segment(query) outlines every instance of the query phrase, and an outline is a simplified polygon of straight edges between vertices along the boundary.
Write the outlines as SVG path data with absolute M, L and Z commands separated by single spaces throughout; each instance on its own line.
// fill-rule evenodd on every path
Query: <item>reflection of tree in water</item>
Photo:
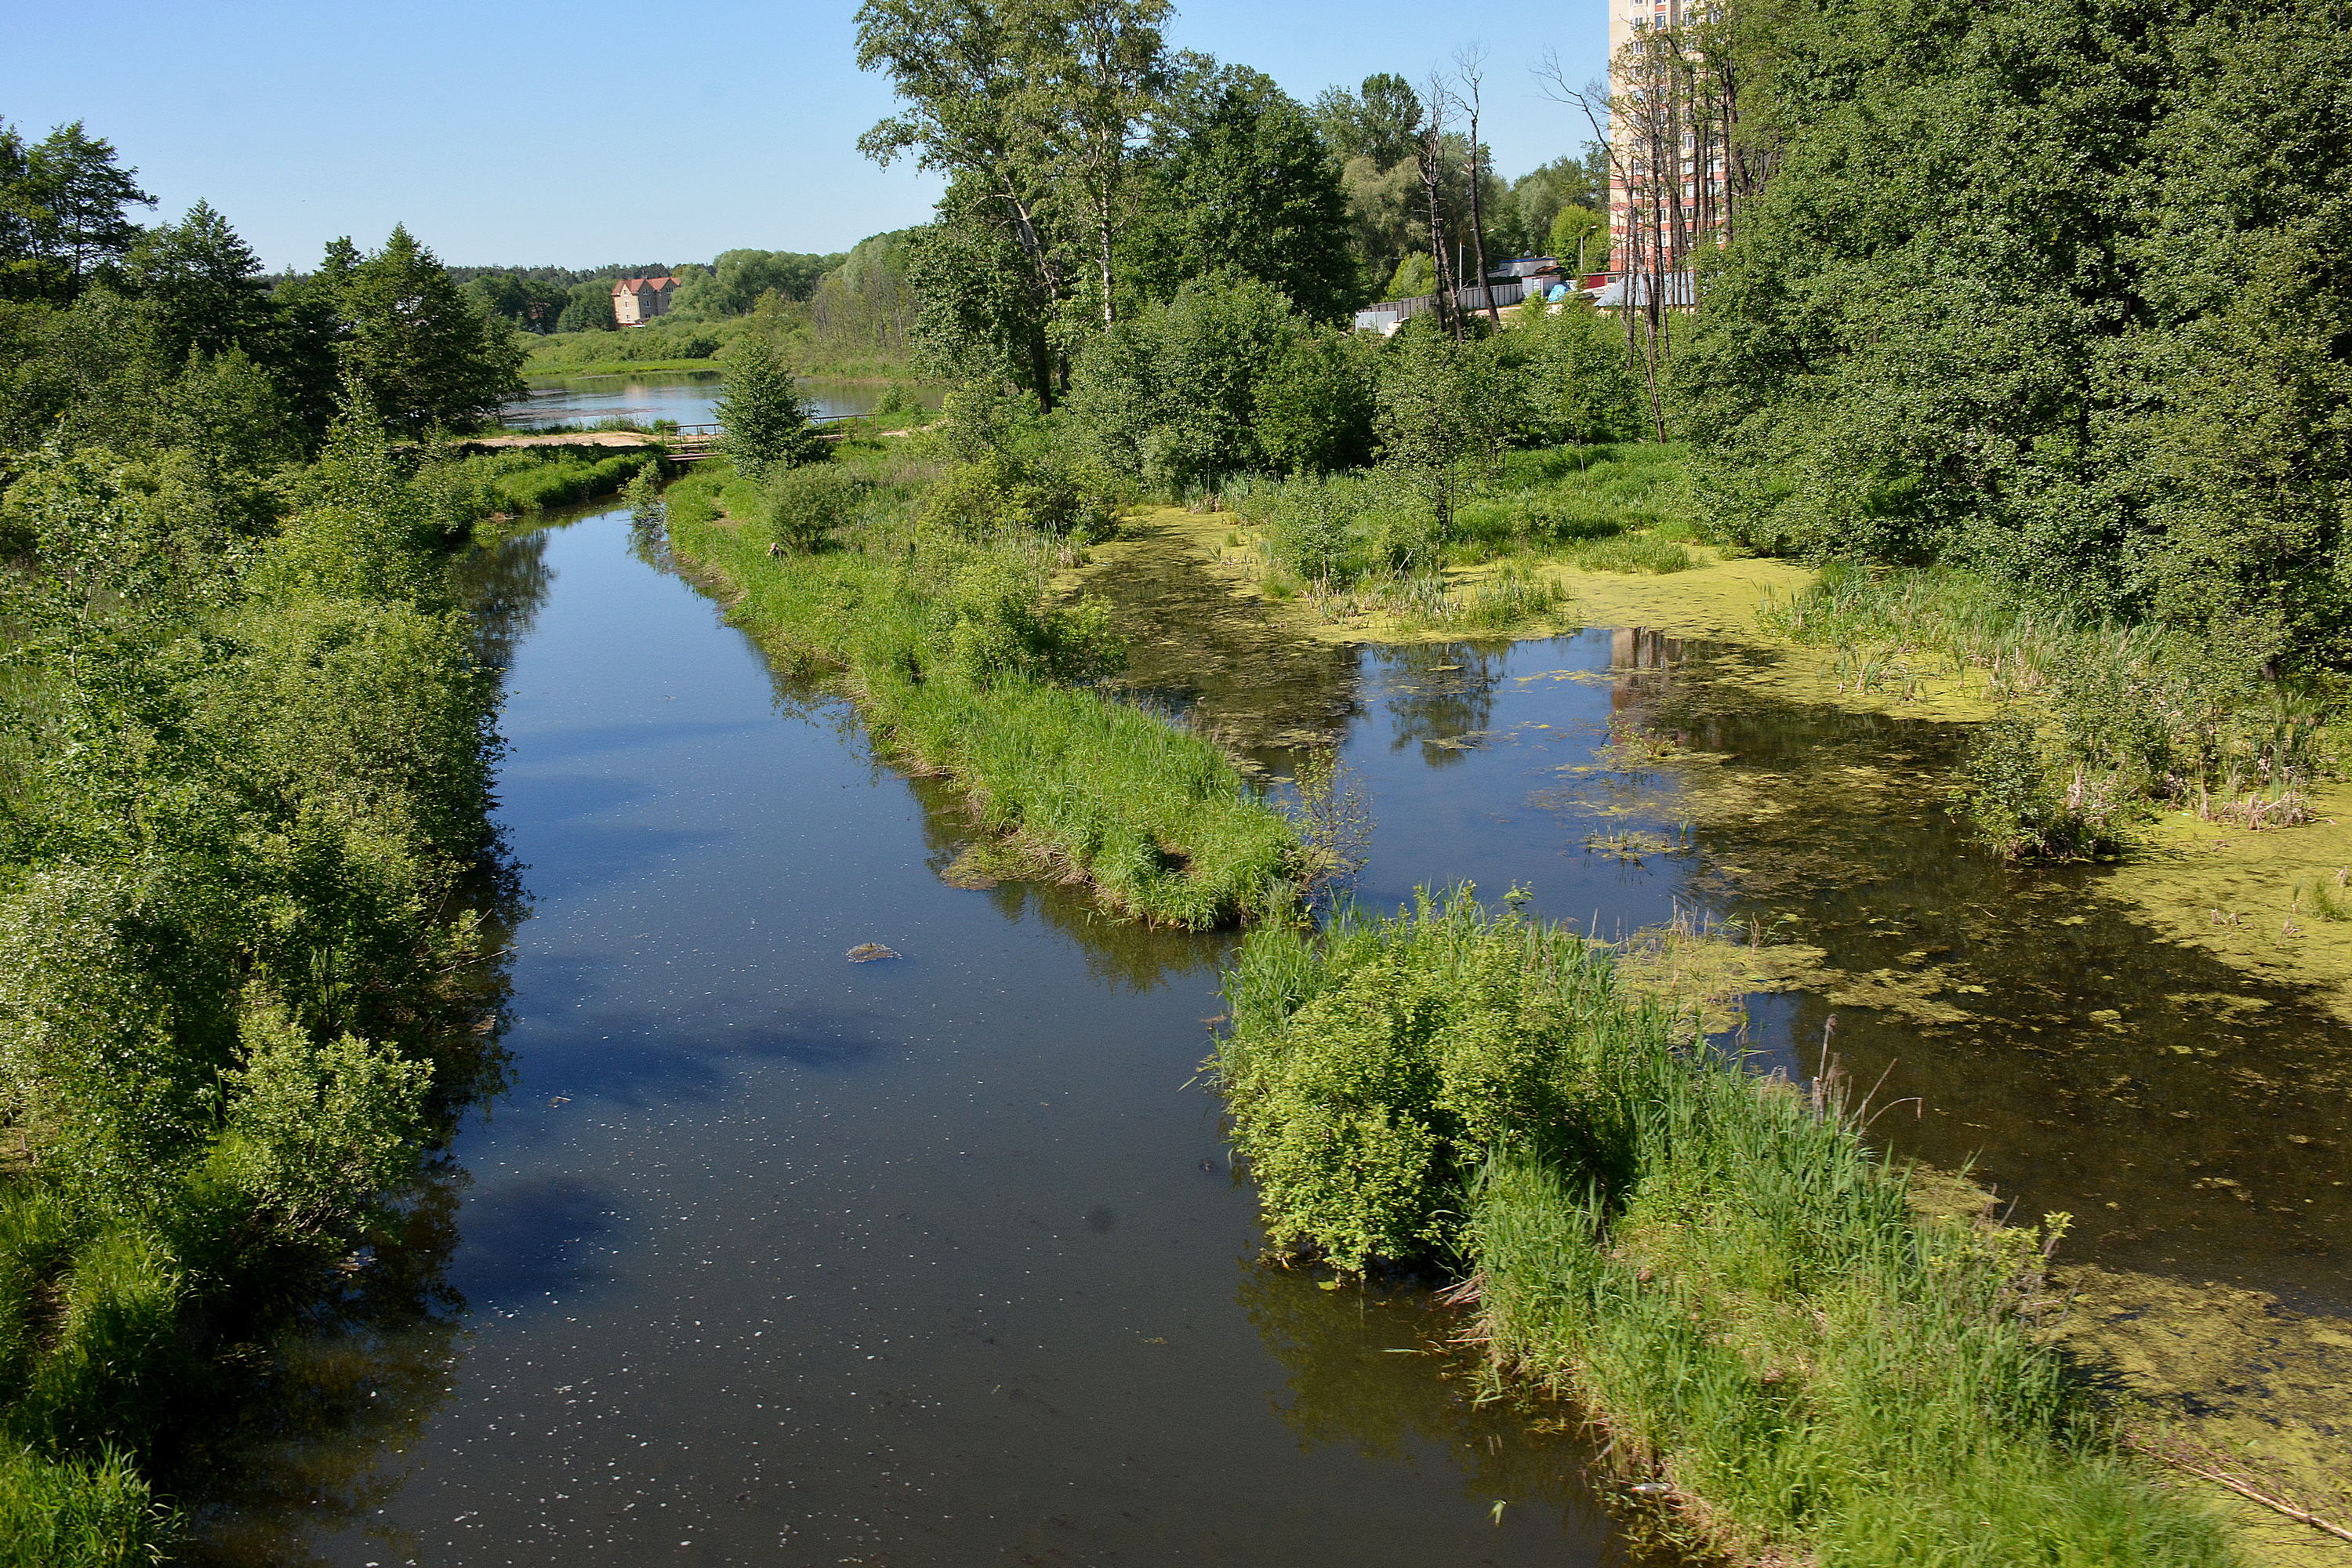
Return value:
M 1418 742 L 1424 764 L 1433 769 L 1450 767 L 1465 760 L 1465 751 L 1440 743 L 1486 730 L 1491 721 L 1495 684 L 1502 676 L 1512 645 L 1488 642 L 1374 646 L 1369 653 L 1381 666 L 1383 703 L 1391 720 L 1391 751 L 1401 751 Z
M 369 1518 L 398 1490 L 406 1476 L 384 1458 L 409 1446 L 448 1396 L 450 1375 L 461 1356 L 463 1300 L 446 1282 L 446 1269 L 458 1240 L 455 1216 L 467 1175 L 444 1156 L 415 1182 L 391 1227 L 375 1237 L 372 1265 L 351 1276 L 345 1287 L 308 1303 L 257 1359 L 246 1397 L 224 1407 L 213 1427 L 173 1459 L 194 1528 L 184 1561 L 226 1568 L 280 1568 L 325 1563 L 310 1541 Z M 379 1537 L 385 1552 L 412 1559 L 418 1543 L 386 1533 Z
M 1419 1289 L 1323 1289 L 1311 1273 L 1244 1261 L 1236 1299 L 1285 1372 L 1289 1400 L 1276 1410 L 1306 1448 L 1344 1444 L 1368 1460 L 1393 1462 L 1407 1458 L 1415 1444 L 1444 1450 L 1462 1474 L 1464 1495 L 1484 1503 L 1498 1500 L 1558 1517 L 1562 1535 L 1596 1544 L 1608 1530 L 1605 1515 L 1582 1479 L 1593 1458 L 1567 1406 L 1495 1395 L 1475 1352 L 1452 1342 L 1464 1325 Z
M 476 656 L 484 667 L 502 674 L 510 668 L 514 650 L 526 639 L 551 587 L 554 574 L 545 559 L 549 533 L 544 530 L 535 530 L 471 552 L 451 565 L 450 579 L 453 593 L 470 613 Z

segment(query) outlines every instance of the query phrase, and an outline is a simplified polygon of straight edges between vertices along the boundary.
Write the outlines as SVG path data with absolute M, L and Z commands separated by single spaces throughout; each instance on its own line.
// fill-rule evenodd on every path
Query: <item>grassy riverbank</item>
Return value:
M 1062 486 L 1053 521 L 1041 523 L 1030 510 L 1055 477 L 1007 472 L 1001 458 L 956 468 L 882 444 L 843 441 L 834 462 L 782 472 L 763 488 L 713 462 L 672 487 L 667 497 L 670 548 L 726 595 L 730 616 L 789 667 L 837 673 L 881 751 L 916 768 L 948 774 L 967 795 L 985 841 L 970 858 L 969 873 L 1063 877 L 1090 882 L 1107 908 L 1156 922 L 1199 928 L 1287 914 L 1303 863 L 1294 833 L 1213 743 L 1082 684 L 1118 663 L 1118 642 L 1099 605 L 1057 602 L 1048 579 L 1110 521 L 1106 507 Z
M 1659 1499 L 1669 1531 L 1698 1547 L 1750 1562 L 2186 1564 L 2230 1561 L 2212 1521 L 2111 1450 L 2093 1413 L 2035 1335 L 2042 1267 L 2065 1220 L 2036 1232 L 1924 1215 L 1907 1199 L 1906 1180 L 1864 1147 L 1862 1117 L 1836 1085 L 1771 1084 L 1689 1045 L 1686 1026 L 1621 990 L 1609 953 L 1564 931 L 1488 912 L 1459 895 L 1386 921 L 1344 916 L 1322 937 L 1273 928 L 1249 937 L 1226 984 L 1233 1024 L 1214 1062 L 1276 1243 L 1351 1271 L 1391 1263 L 1459 1268 L 1500 1367 L 1572 1398 L 1609 1437 L 1612 1462 Z

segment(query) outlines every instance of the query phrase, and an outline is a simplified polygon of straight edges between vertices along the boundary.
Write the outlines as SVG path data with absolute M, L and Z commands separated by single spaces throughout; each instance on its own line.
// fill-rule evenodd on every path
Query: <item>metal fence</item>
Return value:
M 1385 331 L 1391 326 L 1437 309 L 1440 294 L 1433 293 L 1402 300 L 1376 303 L 1356 313 L 1355 325 L 1359 331 Z M 1475 311 L 1493 307 L 1498 309 L 1519 304 L 1526 295 L 1526 285 L 1523 279 L 1512 279 L 1483 286 L 1466 286 L 1454 291 L 1453 297 L 1460 310 Z

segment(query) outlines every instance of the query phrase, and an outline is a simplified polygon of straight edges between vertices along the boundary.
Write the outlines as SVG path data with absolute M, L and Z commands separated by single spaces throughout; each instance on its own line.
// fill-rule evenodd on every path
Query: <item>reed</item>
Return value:
M 1851 1104 L 1832 1072 L 1802 1089 L 1710 1051 L 1685 1021 L 1621 989 L 1609 951 L 1564 929 L 1486 911 L 1460 889 L 1385 920 L 1343 913 L 1322 937 L 1264 931 L 1246 940 L 1225 983 L 1233 1026 L 1213 1063 L 1277 1247 L 1351 1270 L 1432 1263 L 1458 1271 L 1497 1371 L 1574 1400 L 1605 1437 L 1605 1462 L 1685 1545 L 1741 1561 L 1853 1564 L 2217 1564 L 2229 1560 L 2213 1521 L 2121 1452 L 2058 1360 L 2036 1342 L 2043 1265 L 2067 1219 L 2020 1229 L 1925 1216 L 1908 1200 L 1905 1175 L 1866 1148 L 1867 1104 Z
M 2088 619 L 2060 607 L 2026 603 L 1987 578 L 1942 568 L 1882 572 L 1831 562 L 1810 588 L 1790 598 L 1769 597 L 1758 617 L 1765 628 L 1795 641 L 1835 648 L 1831 670 L 1841 689 L 1916 697 L 1925 678 L 1959 678 L 1999 706 L 2000 718 L 1981 733 L 1968 767 L 1967 795 L 1980 833 L 2005 854 L 2066 858 L 2110 848 L 2159 801 L 2210 820 L 2259 830 L 2308 820 L 2312 783 L 2336 766 L 2337 696 L 2323 683 L 2276 675 L 2250 649 L 2162 626 Z

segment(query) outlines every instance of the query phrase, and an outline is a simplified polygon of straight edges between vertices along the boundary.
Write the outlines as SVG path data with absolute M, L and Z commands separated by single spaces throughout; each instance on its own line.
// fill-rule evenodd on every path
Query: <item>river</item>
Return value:
M 511 1088 L 468 1119 L 436 1184 L 445 1238 L 407 1312 L 322 1330 L 302 1366 L 312 1391 L 235 1460 L 254 1480 L 206 1519 L 213 1557 L 232 1563 L 550 1563 L 643 1558 L 771 1563 L 1599 1563 L 1629 1553 L 1580 1478 L 1580 1449 L 1523 1409 L 1472 1399 L 1474 1365 L 1416 1293 L 1339 1291 L 1259 1264 L 1252 1194 L 1230 1169 L 1213 1100 L 1196 1083 L 1227 938 L 1146 931 L 1097 919 L 1066 889 L 943 884 L 961 831 L 951 801 L 877 763 L 844 704 L 788 684 L 612 510 L 518 538 L 467 563 L 468 591 L 507 668 L 499 817 L 531 904 L 512 944 Z M 1919 1097 L 1880 1131 L 1898 1149 L 1986 1171 L 2008 1197 L 2085 1216 L 2069 1248 L 2120 1269 L 2234 1282 L 2341 1318 L 2344 1189 L 2298 1150 L 2341 1127 L 2340 1034 L 2299 1003 L 2151 939 L 2082 871 L 2015 872 L 1972 851 L 1927 790 L 1958 744 L 1948 727 L 1767 699 L 1739 677 L 1745 654 L 1607 628 L 1517 643 L 1292 650 L 1246 685 L 1145 664 L 1142 679 L 1278 775 L 1297 739 L 1337 732 L 1379 819 L 1360 894 L 1381 906 L 1458 877 L 1611 935 L 1692 908 L 1819 947 L 1849 978 L 1937 968 L 1990 999 L 1967 1018 L 1844 1004 L 1835 1046 L 1886 1100 Z M 1810 1068 L 1832 1005 L 1818 991 L 1751 997 L 1744 1040 L 1764 1068 Z M 1696 772 L 1595 762 L 1613 721 L 1670 733 L 1717 760 Z M 2231 1021 L 2231 1077 L 2212 1067 L 2210 1017 L 2149 1000 L 2210 990 L 2261 1002 Z M 1184 582 L 1128 584 L 1131 611 L 1187 600 Z M 2264 1201 L 2193 1184 L 2227 1162 Z M 850 963 L 865 942 L 900 956 Z
M 721 373 L 717 371 L 642 372 L 622 374 L 533 380 L 525 396 L 500 408 L 499 423 L 516 430 L 538 430 L 562 425 L 586 425 L 620 417 L 646 426 L 665 418 L 683 425 L 713 424 Z M 887 388 L 879 384 L 803 377 L 800 384 L 812 416 L 823 419 L 856 416 L 869 412 Z M 918 398 L 936 407 L 940 395 L 935 389 L 919 389 Z

